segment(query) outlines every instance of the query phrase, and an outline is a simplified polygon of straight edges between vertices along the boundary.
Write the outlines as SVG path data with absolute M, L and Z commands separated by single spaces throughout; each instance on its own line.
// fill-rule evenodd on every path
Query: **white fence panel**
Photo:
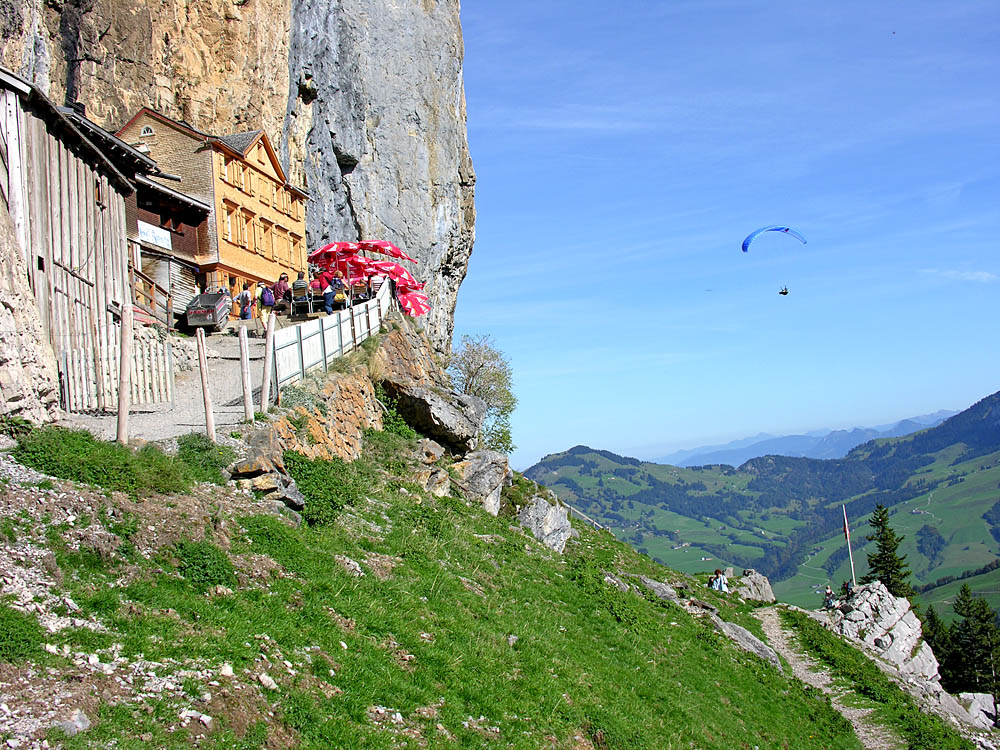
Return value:
M 328 316 L 308 321 L 275 332 L 273 361 L 276 388 L 301 380 L 310 371 L 319 367 L 326 369 L 333 360 L 351 351 L 361 342 L 378 332 L 382 321 L 391 309 L 392 302 L 389 284 L 383 284 L 374 299 Z
M 302 351 L 302 370 L 307 372 L 318 366 L 325 366 L 323 350 L 321 320 L 317 319 L 298 325 Z

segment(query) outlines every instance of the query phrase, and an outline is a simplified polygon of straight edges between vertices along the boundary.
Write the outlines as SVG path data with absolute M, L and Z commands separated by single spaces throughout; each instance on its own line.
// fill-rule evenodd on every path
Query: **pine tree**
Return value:
M 1000 687 L 997 673 L 1000 668 L 1000 629 L 996 625 L 997 614 L 984 599 L 973 596 L 967 583 L 963 585 L 954 603 L 954 612 L 962 618 L 951 626 L 950 636 L 953 656 L 944 675 L 954 691 L 984 692 L 996 696 Z
M 943 680 L 950 669 L 953 651 L 950 629 L 946 623 L 941 619 L 931 604 L 925 613 L 922 623 L 922 636 L 926 643 L 931 647 L 938 662 Z
M 897 536 L 889 525 L 889 515 L 887 509 L 879 503 L 875 509 L 869 521 L 873 529 L 872 533 L 866 537 L 868 541 L 876 541 L 876 552 L 867 556 L 869 571 L 862 579 L 862 583 L 868 583 L 876 580 L 881 581 L 895 597 L 909 597 L 914 593 L 909 583 L 910 569 L 905 565 L 906 555 L 898 555 L 898 547 L 905 537 Z

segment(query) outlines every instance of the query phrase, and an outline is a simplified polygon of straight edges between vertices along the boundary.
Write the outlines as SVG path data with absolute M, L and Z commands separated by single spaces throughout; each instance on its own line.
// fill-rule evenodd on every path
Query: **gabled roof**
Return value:
M 148 107 L 142 107 L 130 120 L 117 131 L 118 136 L 141 116 L 145 114 L 186 134 L 194 139 L 202 141 L 240 158 L 245 158 L 252 146 L 259 141 L 263 143 L 269 159 L 283 186 L 306 199 L 310 197 L 307 191 L 288 182 L 283 169 L 266 133 L 262 130 L 255 130 L 220 136 L 215 136 L 197 129 L 185 122 L 175 120 Z
M 256 140 L 258 136 L 263 134 L 263 130 L 254 130 L 230 135 L 218 136 L 217 140 L 223 143 L 241 155 L 245 156 L 251 146 Z
M 88 135 L 93 140 L 98 143 L 108 152 L 120 160 L 130 164 L 137 173 L 155 174 L 160 172 L 158 165 L 153 159 L 139 151 L 96 124 L 71 107 L 58 107 L 59 111 L 63 114 Z
M 0 67 L 0 84 L 14 91 L 26 101 L 38 107 L 47 117 L 50 123 L 99 163 L 110 179 L 127 194 L 134 192 L 135 188 L 131 181 L 120 171 L 101 148 L 93 143 L 63 112 L 36 87 L 5 68 Z
M 158 121 L 171 126 L 197 140 L 206 141 L 213 137 L 209 134 L 195 128 L 186 122 L 175 120 L 155 110 L 145 106 L 140 108 L 132 118 L 118 129 L 116 135 L 120 136 L 126 128 L 127 128 L 143 115 L 147 115 Z

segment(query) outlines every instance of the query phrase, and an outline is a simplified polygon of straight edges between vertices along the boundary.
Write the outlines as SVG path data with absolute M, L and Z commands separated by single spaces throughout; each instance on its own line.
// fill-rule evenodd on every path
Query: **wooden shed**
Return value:
M 70 411 L 109 410 L 117 407 L 119 327 L 122 304 L 132 304 L 128 281 L 128 251 L 125 200 L 135 189 L 129 179 L 38 88 L 0 67 L 0 193 L 9 210 L 29 273 L 25 282 L 31 288 L 42 323 L 58 363 L 64 408 Z M 168 342 L 139 342 L 133 364 L 133 403 L 169 400 L 172 394 L 172 366 Z

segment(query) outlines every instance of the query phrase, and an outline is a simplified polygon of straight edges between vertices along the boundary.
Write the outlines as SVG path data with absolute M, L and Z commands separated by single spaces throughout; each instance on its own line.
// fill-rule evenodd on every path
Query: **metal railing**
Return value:
M 391 297 L 390 284 L 383 284 L 372 299 L 329 315 L 275 331 L 273 346 L 273 367 L 275 387 L 280 391 L 282 387 L 303 379 L 306 374 L 321 367 L 326 371 L 332 361 L 355 349 L 359 344 L 379 331 L 382 323 L 391 308 Z

